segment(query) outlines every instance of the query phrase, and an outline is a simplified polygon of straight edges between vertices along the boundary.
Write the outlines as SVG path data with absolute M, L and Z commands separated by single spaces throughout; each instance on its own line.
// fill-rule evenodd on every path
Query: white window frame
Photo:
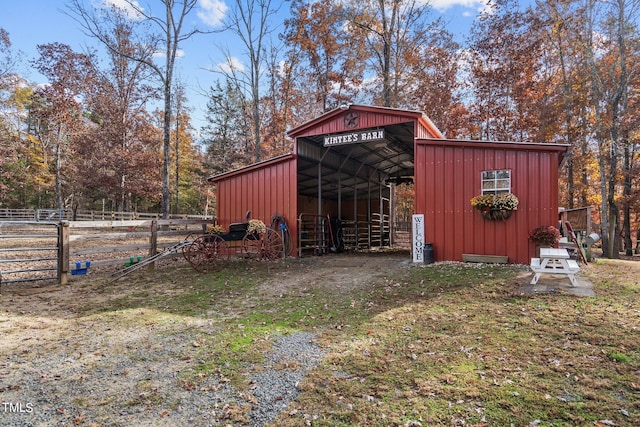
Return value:
M 482 194 L 488 194 L 511 193 L 511 169 L 502 169 L 500 170 L 486 170 L 481 173 L 481 190 Z

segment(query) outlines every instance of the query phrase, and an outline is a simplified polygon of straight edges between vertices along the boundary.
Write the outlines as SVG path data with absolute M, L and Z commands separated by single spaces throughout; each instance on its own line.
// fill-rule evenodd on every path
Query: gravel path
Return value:
M 112 307 L 114 299 L 153 292 L 156 298 L 170 298 L 181 293 L 185 285 L 167 277 L 164 287 L 152 281 L 162 275 L 143 277 L 137 282 L 121 281 L 104 286 L 87 278 L 62 286 L 4 292 L 0 296 L 0 426 L 225 426 L 262 426 L 269 423 L 299 395 L 299 384 L 310 370 L 329 352 L 317 344 L 315 333 L 301 332 L 265 337 L 272 345 L 265 349 L 263 361 L 253 366 L 243 366 L 243 375 L 247 375 L 249 386 L 247 390 L 236 390 L 222 374 L 204 375 L 192 384 L 185 382 L 185 373 L 195 372 L 200 364 L 215 364 L 215 360 L 202 360 L 207 341 L 218 339 L 220 315 L 232 317 L 232 313 L 212 313 L 212 318 L 180 316 L 145 307 L 143 295 L 138 308 L 100 312 L 100 307 Z M 360 257 L 312 260 L 301 262 L 295 271 L 274 272 L 271 281 L 259 285 L 255 295 L 270 296 L 305 294 L 313 289 L 348 295 L 353 289 L 366 286 L 375 275 L 384 274 L 397 260 L 382 258 L 371 259 L 368 268 Z
M 21 426 L 97 425 L 106 426 L 174 426 L 187 425 L 202 426 L 227 424 L 261 426 L 269 422 L 298 395 L 297 385 L 304 377 L 306 372 L 322 359 L 324 351 L 314 343 L 314 334 L 303 332 L 275 337 L 272 353 L 266 355 L 264 364 L 252 376 L 250 394 L 239 393 L 226 383 L 221 383 L 213 376 L 207 376 L 193 389 L 180 384 L 178 377 L 180 371 L 201 362 L 188 356 L 194 344 L 191 338 L 195 329 L 206 329 L 206 322 L 160 328 L 151 326 L 142 336 L 139 331 L 116 328 L 97 331 L 90 322 L 77 322 L 73 328 L 74 335 L 57 341 L 52 330 L 51 340 L 35 340 L 26 334 L 22 344 L 8 355 L 4 350 L 0 365 L 0 399 L 2 403 L 0 421 L 1 426 Z M 249 422 L 244 422 L 238 411 L 247 404 L 251 405 Z M 55 328 L 53 324 L 43 325 L 47 328 Z
M 310 333 L 301 332 L 285 336 L 281 336 L 276 339 L 273 346 L 273 352 L 266 357 L 264 370 L 253 375 L 252 382 L 255 388 L 252 393 L 258 403 L 250 413 L 251 425 L 260 426 L 272 421 L 278 414 L 287 407 L 290 401 L 296 398 L 299 393 L 298 385 L 303 379 L 308 370 L 314 367 L 326 353 L 314 343 L 315 335 Z

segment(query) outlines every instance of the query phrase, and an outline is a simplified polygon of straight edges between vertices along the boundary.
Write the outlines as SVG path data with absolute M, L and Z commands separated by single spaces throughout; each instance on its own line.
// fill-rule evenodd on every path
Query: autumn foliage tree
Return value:
M 20 142 L 23 138 L 21 121 L 28 104 L 28 98 L 31 90 L 23 79 L 16 74 L 14 69 L 16 61 L 14 52 L 12 50 L 9 33 L 0 27 L 0 192 L 3 196 L 0 200 L 0 207 L 11 207 L 25 201 L 23 197 L 25 188 L 29 182 L 28 178 L 25 146 Z
M 161 182 L 158 138 L 159 134 L 147 110 L 150 103 L 158 98 L 159 92 L 149 84 L 151 71 L 145 64 L 130 59 L 114 51 L 109 51 L 109 68 L 99 73 L 94 87 L 86 93 L 86 109 L 87 125 L 82 137 L 83 141 L 77 144 L 77 159 L 93 170 L 94 174 L 78 176 L 82 186 L 90 200 L 112 200 L 115 210 L 130 211 L 134 206 L 134 201 L 144 200 L 146 205 L 158 204 L 161 199 Z M 118 47 L 119 51 L 133 53 L 137 47 L 131 41 L 131 26 L 122 21 L 109 36 L 109 42 Z
M 540 36 L 540 26 L 535 13 L 530 9 L 522 11 L 517 8 L 517 2 L 510 0 L 502 0 L 493 3 L 493 10 L 482 15 L 472 29 L 470 52 L 470 76 L 472 87 L 473 101 L 470 108 L 478 133 L 472 136 L 476 139 L 553 142 L 553 126 L 548 120 L 553 109 L 549 102 L 549 80 L 551 76 L 547 73 L 543 62 L 545 58 L 543 46 Z
M 284 38 L 288 47 L 287 55 L 288 63 L 295 66 L 295 80 L 300 95 L 307 100 L 307 104 L 314 106 L 314 112 L 309 119 L 318 113 L 328 111 L 344 103 L 350 102 L 359 95 L 367 58 L 365 50 L 364 40 L 345 28 L 346 16 L 346 6 L 339 2 L 312 2 L 304 0 L 292 1 L 290 18 L 286 20 Z
M 210 186 L 206 181 L 205 171 L 203 169 L 203 159 L 195 144 L 190 114 L 183 86 L 179 84 L 177 87 L 174 106 L 172 133 L 173 148 L 171 158 L 170 180 L 173 184 L 173 195 L 172 212 L 178 214 L 185 212 L 200 212 L 207 204 L 207 198 Z
M 43 153 L 52 152 L 54 156 L 50 159 L 45 156 L 45 162 L 52 168 L 55 178 L 55 205 L 59 210 L 66 207 L 67 196 L 73 195 L 74 182 L 67 180 L 65 171 L 68 167 L 72 140 L 81 131 L 83 119 L 83 107 L 78 98 L 95 74 L 92 61 L 90 55 L 74 53 L 69 46 L 57 43 L 37 46 L 41 57 L 33 63 L 35 68 L 49 79 L 50 84 L 40 88 L 34 91 L 29 120 L 30 124 L 29 130 L 43 148 Z

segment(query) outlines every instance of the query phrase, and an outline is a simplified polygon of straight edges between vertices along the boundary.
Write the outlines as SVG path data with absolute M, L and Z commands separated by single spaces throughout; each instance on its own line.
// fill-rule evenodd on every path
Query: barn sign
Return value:
M 420 263 L 424 262 L 424 254 L 423 250 L 424 244 L 424 214 L 413 214 L 412 217 L 413 239 L 412 237 L 413 255 L 413 263 Z
M 379 141 L 384 140 L 385 136 L 384 129 L 369 129 L 350 133 L 327 135 L 324 136 L 324 147 L 358 143 Z

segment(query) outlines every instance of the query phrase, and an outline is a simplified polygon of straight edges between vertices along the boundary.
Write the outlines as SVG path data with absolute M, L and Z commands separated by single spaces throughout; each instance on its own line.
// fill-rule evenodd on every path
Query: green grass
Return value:
M 625 354 L 619 352 L 613 351 L 608 354 L 609 358 L 613 360 L 614 361 L 622 363 L 631 363 L 631 358 Z
M 583 274 L 594 282 L 597 298 L 586 298 L 560 294 L 520 295 L 517 291 L 523 269 L 514 266 L 444 263 L 425 268 L 405 267 L 379 275 L 373 282 L 348 293 L 314 289 L 282 295 L 257 294 L 260 283 L 273 279 L 275 271 L 248 271 L 241 265 L 234 265 L 220 272 L 197 276 L 188 267 L 141 276 L 127 295 L 114 297 L 107 306 L 86 308 L 98 315 L 114 315 L 147 309 L 148 321 L 178 321 L 183 317 L 209 319 L 215 334 L 194 330 L 192 339 L 198 343 L 188 356 L 202 361 L 179 378 L 186 389 L 197 386 L 199 379 L 212 374 L 242 390 L 249 389 L 247 372 L 260 362 L 274 335 L 304 330 L 314 331 L 330 352 L 300 385 L 303 392 L 272 424 L 279 426 L 344 426 L 441 425 L 592 426 L 604 421 L 620 426 L 640 425 L 640 283 L 640 263 L 599 262 L 584 269 Z M 278 275 L 294 275 L 310 266 L 294 260 L 275 268 Z

